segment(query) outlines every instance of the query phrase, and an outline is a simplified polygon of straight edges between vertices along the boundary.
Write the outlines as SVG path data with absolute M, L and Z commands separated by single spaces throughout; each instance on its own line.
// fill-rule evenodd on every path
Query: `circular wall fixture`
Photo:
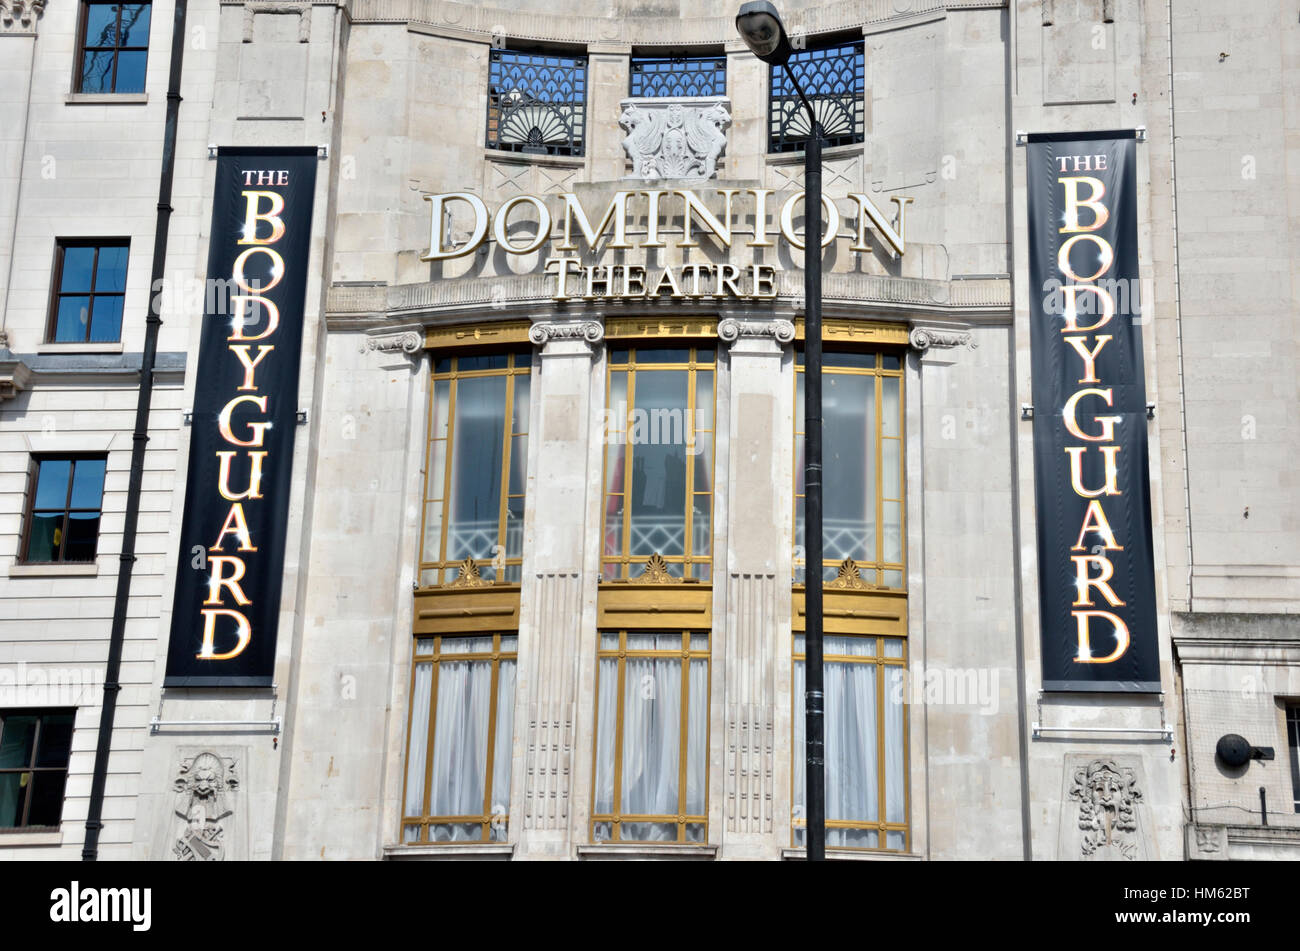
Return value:
M 1239 768 L 1246 765 L 1250 761 L 1252 754 L 1252 748 L 1249 742 L 1243 737 L 1237 734 L 1226 734 L 1219 739 L 1216 746 L 1216 755 L 1223 764 L 1231 768 Z

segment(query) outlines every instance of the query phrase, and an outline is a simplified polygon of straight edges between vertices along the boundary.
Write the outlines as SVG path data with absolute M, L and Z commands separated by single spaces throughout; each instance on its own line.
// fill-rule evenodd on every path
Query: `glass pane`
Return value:
M 448 432 L 448 415 L 451 384 L 449 380 L 437 380 L 434 384 L 433 396 L 432 419 L 430 439 L 446 439 Z
M 410 737 L 408 749 L 404 814 L 408 816 L 424 815 L 424 791 L 427 756 L 429 711 L 432 683 L 432 664 L 416 664 L 411 711 Z
M 883 502 L 884 530 L 884 561 L 891 563 L 900 563 L 902 559 L 902 541 L 901 536 L 902 502 Z
M 43 719 L 39 747 L 37 751 L 36 766 L 66 768 L 68 764 L 73 730 L 74 713 L 46 715 Z
M 423 555 L 423 560 L 427 562 L 440 560 L 441 528 L 441 520 L 442 502 L 433 502 L 427 504 L 425 508 Z
M 62 275 L 60 290 L 64 293 L 89 293 L 92 288 L 92 275 L 96 248 L 84 246 L 72 246 L 64 248 Z
M 462 372 L 499 369 L 507 369 L 508 363 L 508 356 L 504 354 L 491 354 L 475 356 L 463 356 L 459 358 L 458 369 Z
M 617 650 L 619 646 L 619 635 L 616 633 L 603 632 L 600 636 L 600 650 Z
M 711 496 L 703 494 L 695 494 L 692 521 L 692 551 L 695 556 L 708 556 L 711 552 L 711 533 L 710 504 Z
M 884 656 L 887 658 L 903 658 L 903 639 L 899 638 L 884 638 Z
M 882 435 L 889 437 L 899 437 L 899 397 L 900 379 L 895 377 L 887 377 L 882 379 Z
M 887 570 L 883 572 L 883 583 L 885 587 L 894 588 L 903 588 L 902 570 Z
M 95 287 L 96 293 L 120 293 L 125 291 L 125 284 L 128 249 L 123 246 L 103 246 L 99 250 Z
M 432 841 L 439 842 L 455 842 L 482 841 L 482 826 L 477 823 L 444 823 L 430 826 L 430 833 Z
M 505 548 L 507 558 L 517 558 L 522 556 L 522 544 L 524 529 L 525 499 L 521 496 L 507 499 L 507 512 Z
M 486 761 L 491 693 L 491 663 L 482 661 L 442 661 L 439 666 L 433 749 L 431 804 L 431 815 L 482 815 L 488 765 Z M 472 838 L 481 838 L 481 828 L 474 825 Z
M 629 657 L 625 662 L 621 809 L 623 813 L 649 815 L 677 813 L 680 754 L 680 727 L 682 666 L 679 660 Z M 675 830 L 669 838 L 675 839 Z
M 21 823 L 30 779 L 30 773 L 0 773 L 0 828 L 15 828 Z
M 456 395 L 450 504 L 446 559 L 456 561 L 467 557 L 490 558 L 497 543 L 502 470 L 503 435 L 505 422 L 505 377 L 460 379 Z
M 905 819 L 905 796 L 904 733 L 903 729 L 904 699 L 903 671 L 901 667 L 885 667 L 884 715 L 886 802 L 885 817 L 887 822 L 902 823 Z
M 826 694 L 826 760 L 827 818 L 877 820 L 878 798 L 876 711 L 876 670 L 874 665 L 830 663 L 825 666 Z
M 653 842 L 673 842 L 677 840 L 677 825 L 668 823 L 629 822 L 624 822 L 621 826 L 620 841 Z
M 29 562 L 49 562 L 57 559 L 60 545 L 63 535 L 63 527 L 64 515 L 59 514 L 33 514 L 26 559 Z
M 530 380 L 528 376 L 515 377 L 512 431 L 516 433 L 525 433 L 529 432 Z
M 823 642 L 823 655 L 835 655 L 851 657 L 873 657 L 876 652 L 876 637 L 871 637 L 836 635 L 824 635 Z
M 121 6 L 120 37 L 119 46 L 135 46 L 140 47 L 147 46 L 150 20 L 150 4 L 125 4 Z
M 613 829 L 612 823 L 606 822 L 594 823 L 593 830 L 593 841 L 597 842 L 612 841 Z
M 823 351 L 823 367 L 836 367 L 862 369 L 876 369 L 876 354 L 869 353 L 827 352 Z
M 91 94 L 109 93 L 113 91 L 112 87 L 113 51 L 89 51 L 83 54 L 83 62 L 80 92 Z
M 504 653 L 514 652 L 518 650 L 518 635 L 503 635 L 500 639 L 500 651 Z
M 612 371 L 610 375 L 610 384 L 607 404 L 608 408 L 606 429 L 607 435 L 618 432 L 624 432 L 629 428 L 627 398 L 627 373 L 623 371 Z
M 882 498 L 901 499 L 901 439 L 882 439 Z
M 516 677 L 516 662 L 509 660 L 501 660 L 498 666 L 498 685 L 495 734 L 493 744 L 494 749 L 491 799 L 492 831 L 494 839 L 504 840 L 510 803 L 513 723 Z
M 420 834 L 420 825 L 408 824 L 403 827 L 403 841 L 405 844 L 418 843 Z
M 605 527 L 603 555 L 617 555 L 621 553 L 622 547 L 623 505 L 621 495 L 611 495 L 606 497 L 605 512 Z
M 12 715 L 4 717 L 0 727 L 0 768 L 6 769 L 31 766 L 32 757 L 37 725 L 39 717 L 28 715 Z
M 435 360 L 433 372 L 436 374 L 451 372 L 451 357 L 447 356 L 441 356 Z
M 74 509 L 93 509 L 98 511 L 101 507 L 106 461 L 102 459 L 80 459 L 75 462 L 70 507 Z
M 689 363 L 689 349 L 637 349 L 635 357 L 638 365 L 673 363 Z
M 713 364 L 717 358 L 714 349 L 698 349 L 696 352 L 696 363 Z
M 635 387 L 635 418 L 629 438 L 634 444 L 631 499 L 631 536 L 629 546 L 631 555 L 649 555 L 656 552 L 667 556 L 684 554 L 686 505 L 685 481 L 687 460 L 684 428 L 687 405 L 687 371 L 657 371 L 638 374 Z
M 447 440 L 439 439 L 430 443 L 427 461 L 427 483 L 426 496 L 428 500 L 439 500 L 443 498 L 445 484 Z
M 524 495 L 527 475 L 528 449 L 528 435 L 520 435 L 512 437 L 511 444 L 510 472 L 508 494 L 515 495 Z
M 853 848 L 876 848 L 878 844 L 878 831 L 865 829 L 838 827 L 833 827 L 826 830 L 826 845 L 830 847 Z
M 120 340 L 124 297 L 115 295 L 105 296 L 95 296 L 91 324 L 90 341 L 95 343 L 116 342 Z
M 72 466 L 72 461 L 64 459 L 44 459 L 39 464 L 36 494 L 33 507 L 38 510 L 52 509 L 63 510 L 66 502 Z
M 117 4 L 96 3 L 88 5 L 86 20 L 85 45 L 90 47 L 99 46 L 114 47 L 116 40 Z
M 693 459 L 694 469 L 694 489 L 698 492 L 711 492 L 713 488 L 713 433 L 705 431 L 695 433 L 695 439 Z
M 685 831 L 686 841 L 690 842 L 701 843 L 705 842 L 705 828 L 704 824 L 696 823 L 686 824 Z
M 614 659 L 601 659 L 599 663 L 598 685 L 594 812 L 598 814 L 611 814 L 614 808 L 615 734 L 617 723 L 617 689 L 618 661 Z M 602 639 L 609 637 L 618 635 L 602 635 Z
M 492 637 L 442 637 L 441 642 L 441 654 L 476 654 L 480 653 L 487 654 L 492 652 Z
M 709 430 L 713 429 L 714 387 L 714 375 L 713 371 L 698 370 L 696 374 L 696 411 L 694 425 L 696 429 Z
M 431 637 L 422 637 L 416 639 L 415 651 L 417 655 L 428 655 L 434 653 L 434 649 L 435 639 Z
M 701 651 L 708 650 L 709 646 L 709 634 L 691 634 L 689 642 L 691 651 Z
M 67 523 L 68 532 L 63 555 L 64 561 L 87 562 L 94 560 L 100 521 L 99 512 L 85 513 L 72 512 Z
M 611 364 L 627 364 L 629 361 L 629 348 L 625 347 L 612 347 L 607 350 L 608 359 Z
M 875 515 L 876 493 L 874 448 L 875 444 L 875 377 L 828 374 L 824 380 L 824 556 L 836 561 L 848 558 L 860 561 L 875 561 Z
M 701 815 L 705 813 L 708 779 L 707 761 L 709 708 L 708 660 L 690 660 L 689 676 L 686 796 L 686 814 Z
M 893 850 L 903 850 L 905 847 L 905 833 L 901 831 L 886 831 L 886 848 Z
M 87 327 L 89 318 L 90 298 L 86 296 L 66 296 L 59 299 L 56 317 L 55 336 L 54 342 L 83 342 L 87 340 Z
M 144 91 L 144 85 L 147 51 L 118 52 L 117 73 L 113 91 L 117 93 L 136 93 Z
M 899 370 L 901 366 L 901 361 L 899 356 L 895 355 L 883 355 L 883 368 L 886 370 Z

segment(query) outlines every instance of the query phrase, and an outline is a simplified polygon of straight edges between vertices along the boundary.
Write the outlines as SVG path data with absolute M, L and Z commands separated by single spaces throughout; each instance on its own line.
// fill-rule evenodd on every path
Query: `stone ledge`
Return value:
M 99 575 L 99 568 L 97 562 L 86 563 L 11 564 L 7 570 L 8 577 L 39 577 L 43 578 L 60 577 L 91 577 Z
M 135 105 L 148 103 L 148 93 L 104 93 L 100 94 L 84 93 L 70 93 L 65 96 L 65 103 L 71 105 Z
M 825 852 L 826 859 L 836 861 L 919 861 L 924 860 L 924 856 L 918 853 L 906 853 L 827 848 Z M 807 853 L 805 848 L 786 848 L 781 851 L 781 858 L 785 861 L 797 860 L 801 861 L 806 860 Z
M 713 845 L 635 843 L 608 843 L 604 844 L 581 845 L 577 847 L 577 855 L 580 860 L 648 860 L 671 859 L 705 861 L 718 859 L 719 846 Z
M 0 849 L 12 847 L 38 847 L 61 846 L 63 842 L 63 833 L 60 829 L 53 831 L 32 831 L 0 832 Z
M 506 861 L 512 859 L 515 848 L 513 844 L 492 843 L 448 843 L 424 845 L 400 845 L 384 846 L 383 859 L 393 861 L 426 860 L 473 860 Z

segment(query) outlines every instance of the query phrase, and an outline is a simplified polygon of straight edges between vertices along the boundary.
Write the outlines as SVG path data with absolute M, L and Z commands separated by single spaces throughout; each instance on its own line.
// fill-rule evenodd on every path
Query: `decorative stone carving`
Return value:
M 1054 0 L 1042 0 L 1042 26 L 1047 27 L 1053 25 L 1055 21 L 1054 12 Z M 1113 0 L 1100 0 L 1101 5 L 1103 22 L 1110 23 L 1114 21 Z
M 408 354 L 414 354 L 422 349 L 424 341 L 422 335 L 414 330 L 405 332 L 379 336 L 371 336 L 366 343 L 366 349 L 370 351 L 393 352 L 400 351 Z
M 635 578 L 630 579 L 631 584 L 664 584 L 680 582 L 682 579 L 674 577 L 669 573 L 667 564 L 660 554 L 656 553 L 650 556 L 642 573 Z
M 972 334 L 967 330 L 929 326 L 914 326 L 911 330 L 909 336 L 909 343 L 913 348 L 923 352 L 933 347 L 944 348 L 967 347 L 972 349 L 976 346 L 972 341 Z
M 1075 769 L 1068 797 L 1079 803 L 1078 828 L 1082 831 L 1080 850 L 1083 858 L 1094 860 L 1134 860 L 1140 857 L 1136 809 L 1143 795 L 1137 784 L 1135 771 L 1108 759 L 1097 759 Z
M 451 581 L 447 583 L 447 587 L 480 587 L 489 586 L 493 583 L 482 578 L 476 564 L 469 557 L 457 565 L 459 571 L 457 577 Z
M 226 821 L 233 813 L 232 797 L 239 784 L 235 759 L 210 752 L 202 752 L 181 762 L 173 787 L 177 795 L 173 812 L 180 819 L 178 835 L 173 845 L 173 855 L 179 861 L 218 861 L 224 857 L 226 834 Z
M 529 331 L 529 338 L 536 345 L 541 346 L 553 340 L 581 339 L 590 344 L 599 343 L 604 337 L 604 326 L 596 320 L 563 322 L 559 321 L 542 321 L 533 324 Z
M 15 397 L 30 385 L 32 372 L 25 362 L 10 355 L 0 355 L 0 401 L 11 399 Z
M 622 99 L 619 124 L 627 134 L 622 144 L 634 167 L 629 177 L 648 181 L 657 179 L 708 180 L 717 174 L 717 162 L 727 144 L 726 130 L 731 123 L 728 101 L 724 96 Z
M 22 33 L 36 33 L 36 22 L 42 15 L 46 0 L 0 0 L 0 32 L 22 34 Z
M 256 14 L 297 14 L 299 19 L 298 42 L 303 43 L 310 42 L 310 32 L 312 5 L 308 2 L 267 2 L 267 0 L 255 0 L 244 5 L 244 13 L 242 42 L 251 44 L 254 40 L 254 19 Z
M 846 558 L 840 563 L 836 579 L 826 584 L 826 588 L 857 590 L 864 590 L 868 588 L 867 584 L 861 577 L 860 572 L 856 564 L 852 559 Z
M 790 344 L 795 338 L 795 326 L 791 321 L 783 319 L 761 320 L 754 320 L 731 318 L 726 318 L 719 322 L 717 330 L 719 338 L 728 343 L 733 343 L 742 336 L 762 337 L 767 336 L 773 337 L 779 344 Z

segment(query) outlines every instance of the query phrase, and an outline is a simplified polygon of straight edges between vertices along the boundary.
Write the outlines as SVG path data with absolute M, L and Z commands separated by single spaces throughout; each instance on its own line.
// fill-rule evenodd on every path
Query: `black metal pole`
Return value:
M 819 861 L 825 858 L 823 623 L 822 401 L 821 244 L 822 235 L 821 160 L 821 128 L 814 115 L 810 115 L 811 131 L 805 150 L 805 227 L 804 231 L 805 307 L 805 651 L 807 860 Z
M 124 519 L 123 536 L 105 676 L 104 691 L 81 859 L 96 862 L 109 755 L 111 750 L 128 604 L 132 577 L 155 364 L 169 228 L 180 95 L 179 91 L 184 50 L 187 0 L 176 0 L 173 19 L 169 81 L 151 277 L 150 309 L 146 317 L 139 392 L 134 424 L 130 473 Z

